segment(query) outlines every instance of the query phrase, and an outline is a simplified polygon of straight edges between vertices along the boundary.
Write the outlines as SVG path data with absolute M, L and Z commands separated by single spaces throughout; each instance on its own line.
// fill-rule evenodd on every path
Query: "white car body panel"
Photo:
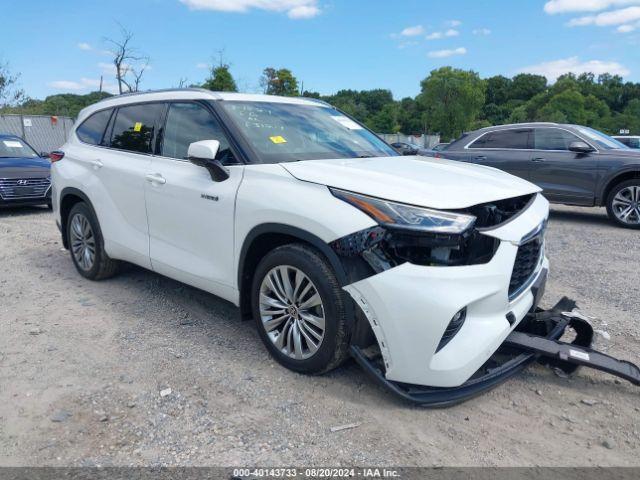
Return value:
M 460 209 L 483 203 L 542 191 L 537 186 L 493 168 L 440 159 L 415 156 L 404 156 L 391 158 L 377 158 L 324 160 L 307 161 L 282 164 L 295 178 L 402 203 L 440 209 Z M 482 188 L 484 184 L 491 188 Z
M 52 166 L 54 215 L 60 225 L 60 195 L 67 186 L 78 189 L 90 199 L 99 221 L 109 257 L 128 261 L 215 294 L 238 305 L 241 299 L 238 272 L 245 242 L 260 226 L 276 224 L 305 232 L 325 243 L 379 225 L 365 213 L 332 195 L 328 186 L 403 203 L 445 210 L 460 209 L 487 202 L 536 193 L 541 190 L 533 184 L 491 168 L 444 160 L 421 157 L 406 157 L 300 161 L 292 163 L 229 166 L 230 178 L 222 182 L 212 181 L 207 170 L 185 161 L 82 144 L 73 132 L 64 148 L 65 158 Z M 539 193 L 533 203 L 524 211 L 501 226 L 481 233 L 501 240 L 495 255 L 487 264 L 449 267 L 430 267 L 405 263 L 343 287 L 365 314 L 377 338 L 387 366 L 386 377 L 393 381 L 443 387 L 461 385 L 487 360 L 530 309 L 534 301 L 530 286 L 511 302 L 507 291 L 519 242 L 548 218 L 548 203 Z M 187 90 L 141 94 L 145 101 L 178 100 L 229 100 L 274 101 L 319 106 L 314 100 Z M 467 320 L 456 336 L 440 351 L 434 354 L 442 334 L 455 313 L 467 306 Z M 124 95 L 100 102 L 80 112 L 77 126 L 95 111 L 141 100 Z M 542 274 L 549 264 L 542 253 L 535 276 Z M 512 311 L 517 321 L 511 326 L 505 316 Z

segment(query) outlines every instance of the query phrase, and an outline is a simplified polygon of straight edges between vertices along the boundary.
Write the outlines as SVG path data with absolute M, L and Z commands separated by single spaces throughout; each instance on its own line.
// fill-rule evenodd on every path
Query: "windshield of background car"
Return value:
M 605 150 L 618 149 L 627 149 L 628 147 L 622 143 L 608 136 L 603 133 L 588 127 L 579 126 L 575 129 L 585 136 L 590 140 L 596 143 L 597 147 Z
M 222 105 L 240 132 L 254 149 L 260 163 L 273 163 L 324 159 L 399 156 L 397 152 L 371 132 L 333 108 L 321 106 L 268 102 L 222 101 Z
M 21 140 L 16 138 L 0 138 L 0 159 L 5 158 L 34 158 L 39 156 L 34 150 Z

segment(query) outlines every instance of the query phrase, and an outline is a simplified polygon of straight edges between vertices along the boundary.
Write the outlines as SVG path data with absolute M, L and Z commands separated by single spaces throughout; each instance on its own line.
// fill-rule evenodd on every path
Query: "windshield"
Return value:
M 0 138 L 0 159 L 5 158 L 33 158 L 38 157 L 38 154 L 29 146 L 21 140 L 17 138 Z
M 260 163 L 275 163 L 308 160 L 346 158 L 397 156 L 399 154 L 374 134 L 346 116 L 330 107 L 270 102 L 223 101 L 221 104 L 258 156 Z
M 627 146 L 611 137 L 608 136 L 603 133 L 588 127 L 577 126 L 576 130 L 587 137 L 590 140 L 596 143 L 597 147 L 605 150 L 618 149 L 627 149 Z

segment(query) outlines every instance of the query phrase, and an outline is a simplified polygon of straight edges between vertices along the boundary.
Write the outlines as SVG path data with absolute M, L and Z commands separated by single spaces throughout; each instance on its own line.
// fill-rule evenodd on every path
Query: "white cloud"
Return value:
M 631 73 L 627 68 L 617 62 L 611 61 L 592 60 L 583 62 L 577 57 L 571 57 L 569 58 L 546 62 L 526 67 L 519 70 L 520 73 L 530 73 L 543 75 L 553 82 L 560 76 L 567 73 L 581 74 L 582 73 L 593 73 L 597 75 L 605 73 L 609 73 L 614 75 L 627 76 Z
M 443 38 L 443 33 L 441 32 L 433 32 L 424 37 L 428 40 L 435 40 Z
M 471 32 L 475 35 L 484 36 L 490 35 L 492 32 L 490 29 L 486 28 L 481 28 L 479 29 L 475 29 Z
M 636 25 L 626 24 L 627 25 L 622 25 L 617 28 L 616 30 L 620 33 L 629 33 L 637 29 L 638 27 L 637 23 Z
M 447 49 L 428 52 L 428 56 L 431 58 L 445 58 L 458 55 L 463 55 L 467 53 L 466 47 L 461 47 L 454 49 Z
M 640 20 L 640 6 L 633 6 L 622 9 L 605 12 L 595 15 L 586 16 L 575 18 L 569 21 L 567 25 L 572 27 L 577 26 L 581 26 L 594 25 L 602 27 L 626 24 Z
M 418 36 L 424 34 L 424 27 L 421 25 L 417 25 L 415 26 L 407 27 L 400 32 L 400 35 L 405 37 Z
M 101 69 L 103 73 L 108 74 L 115 74 L 116 70 L 114 63 L 100 62 L 96 65 Z
M 544 7 L 545 12 L 552 15 L 556 14 L 572 12 L 597 12 L 611 7 L 631 5 L 636 4 L 640 4 L 640 0 L 548 0 Z
M 48 83 L 48 86 L 56 90 L 77 92 L 92 91 L 98 90 L 100 87 L 100 79 L 87 78 L 83 77 L 79 81 L 63 80 L 59 80 Z M 103 90 L 113 93 L 117 92 L 117 85 L 107 82 L 103 82 Z
M 202 62 L 196 64 L 196 68 L 201 69 L 209 69 L 210 67 L 210 65 L 206 63 Z
M 77 44 L 78 48 L 82 50 L 88 51 L 92 50 L 92 48 L 90 44 L 85 42 L 82 42 Z
M 443 34 L 447 37 L 454 37 L 459 35 L 459 31 L 458 31 L 454 29 L 449 29 Z
M 457 27 L 463 24 L 462 23 L 462 22 L 458 20 L 450 20 L 446 22 L 446 25 L 450 27 Z
M 285 13 L 292 19 L 307 19 L 319 15 L 321 11 L 318 5 L 318 0 L 178 0 L 192 10 L 212 10 L 216 11 L 244 13 L 254 9 Z

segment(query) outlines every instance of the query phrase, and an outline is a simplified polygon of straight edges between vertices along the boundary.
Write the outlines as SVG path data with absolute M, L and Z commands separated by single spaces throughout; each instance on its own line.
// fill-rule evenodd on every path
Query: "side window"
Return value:
M 76 134 L 82 142 L 93 145 L 103 145 L 103 139 L 104 133 L 112 113 L 113 109 L 107 109 L 95 113 L 87 118 L 76 130 Z
M 481 148 L 504 149 L 526 149 L 530 148 L 530 137 L 531 129 L 510 129 L 508 130 L 500 130 L 492 132 Z
M 120 107 L 117 112 L 110 144 L 112 148 L 146 154 L 152 153 L 152 143 L 158 120 L 163 110 L 164 105 L 160 103 L 154 103 L 150 104 L 146 104 L 126 106 Z
M 540 128 L 535 130 L 535 135 L 534 148 L 537 150 L 568 150 L 570 144 L 576 141 L 580 141 L 582 140 L 568 131 L 556 128 Z
M 162 155 L 168 157 L 179 159 L 187 159 L 188 148 L 191 143 L 203 140 L 218 140 L 220 144 L 217 159 L 224 163 L 231 163 L 234 159 L 227 139 L 220 125 L 213 115 L 201 105 L 194 103 L 174 103 L 170 104 L 163 136 Z
M 480 137 L 469 146 L 468 148 L 477 149 L 486 148 L 487 144 L 492 141 L 491 140 L 493 133 L 490 132 L 485 134 Z

